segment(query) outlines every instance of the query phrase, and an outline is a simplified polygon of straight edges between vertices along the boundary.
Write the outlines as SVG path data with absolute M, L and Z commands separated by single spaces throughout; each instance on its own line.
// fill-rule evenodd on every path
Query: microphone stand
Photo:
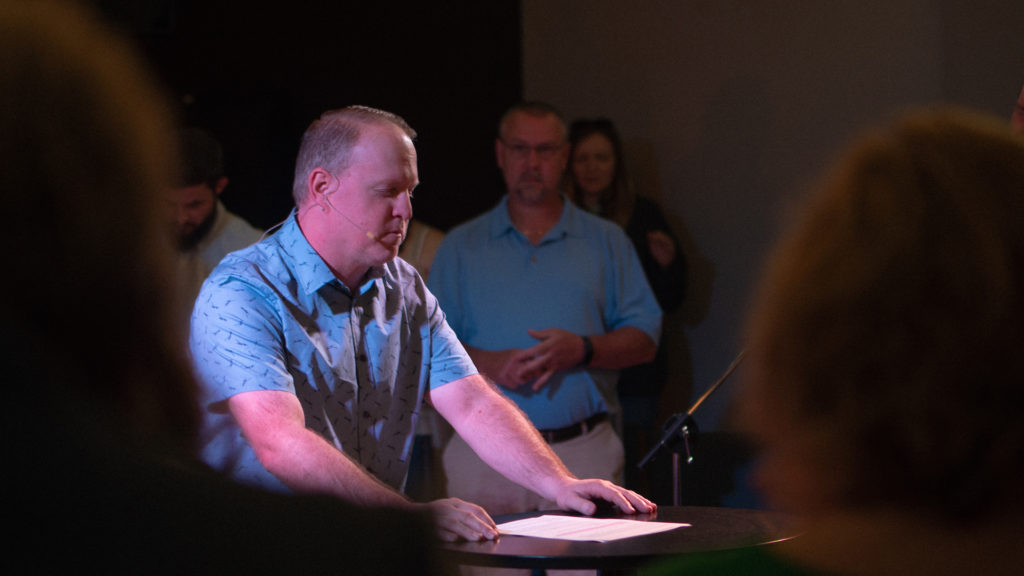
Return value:
M 660 440 L 636 466 L 642 469 L 659 451 L 668 446 L 672 447 L 673 495 L 673 504 L 679 506 L 681 499 L 680 452 L 685 451 L 687 464 L 691 464 L 694 460 L 690 448 L 690 439 L 696 440 L 698 429 L 693 415 L 698 408 L 711 394 L 715 392 L 740 364 L 746 354 L 746 350 L 742 350 L 715 383 L 705 391 L 703 395 L 693 404 L 687 412 L 674 414 L 665 424 L 663 428 L 664 432 Z

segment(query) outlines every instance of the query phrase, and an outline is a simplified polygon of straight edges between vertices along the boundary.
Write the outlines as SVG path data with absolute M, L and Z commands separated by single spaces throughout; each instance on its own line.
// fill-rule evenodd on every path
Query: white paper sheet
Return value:
M 499 534 L 582 541 L 594 541 L 603 542 L 662 532 L 681 527 L 689 527 L 690 524 L 649 521 L 640 521 L 624 519 L 603 519 L 557 515 L 544 515 L 540 516 L 498 524 Z

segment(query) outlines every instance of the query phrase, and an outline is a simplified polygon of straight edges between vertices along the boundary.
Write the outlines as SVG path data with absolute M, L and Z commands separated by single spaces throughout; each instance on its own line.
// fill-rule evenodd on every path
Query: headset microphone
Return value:
M 362 226 L 357 223 L 349 217 L 346 213 L 339 210 L 332 203 L 329 194 L 325 198 L 327 202 L 331 207 L 334 211 L 340 214 L 352 225 L 359 230 L 364 232 L 367 237 L 372 240 L 377 240 L 376 235 Z
M 377 240 L 375 234 L 374 234 L 358 224 L 343 212 L 339 211 L 336 208 L 335 211 L 342 215 L 348 222 L 358 229 L 364 232 L 367 237 L 372 240 Z

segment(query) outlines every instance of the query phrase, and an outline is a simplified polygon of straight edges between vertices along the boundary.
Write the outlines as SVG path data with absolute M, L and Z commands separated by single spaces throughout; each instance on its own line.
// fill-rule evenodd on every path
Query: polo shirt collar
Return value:
M 545 235 L 545 239 L 568 237 L 583 237 L 584 233 L 579 210 L 564 194 L 560 196 L 563 202 L 563 209 L 562 214 L 555 226 Z M 490 234 L 493 239 L 506 234 L 513 234 L 518 233 L 510 218 L 507 206 L 508 194 L 506 193 L 502 198 L 497 207 L 490 212 L 489 219 Z

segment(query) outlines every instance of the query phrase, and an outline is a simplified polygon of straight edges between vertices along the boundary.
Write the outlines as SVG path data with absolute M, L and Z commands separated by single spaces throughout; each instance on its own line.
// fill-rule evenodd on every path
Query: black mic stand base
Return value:
M 684 413 L 677 413 L 666 422 L 663 428 L 663 435 L 659 441 L 637 465 L 638 468 L 643 468 L 649 461 L 653 459 L 662 448 L 671 449 L 672 457 L 673 505 L 678 506 L 681 501 L 681 456 L 685 453 L 687 465 L 694 461 L 691 449 L 691 441 L 696 441 L 698 434 L 697 424 L 690 414 Z

